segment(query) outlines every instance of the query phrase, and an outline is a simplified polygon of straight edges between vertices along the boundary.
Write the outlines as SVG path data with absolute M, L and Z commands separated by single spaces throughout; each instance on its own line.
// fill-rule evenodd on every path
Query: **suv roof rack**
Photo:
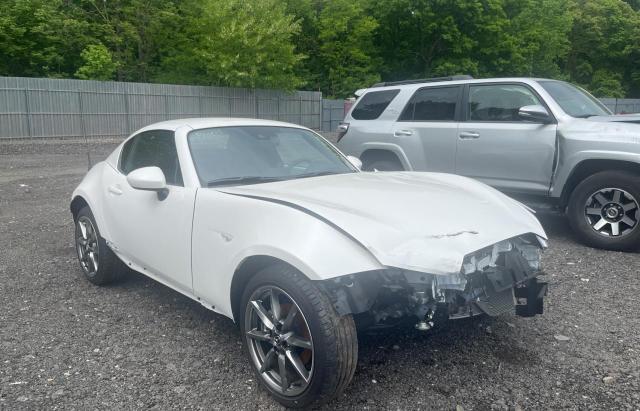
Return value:
M 377 83 L 371 86 L 371 88 L 390 86 L 401 85 L 422 83 L 437 82 L 445 81 L 464 80 L 473 79 L 473 76 L 469 75 L 453 75 L 455 76 L 439 77 L 430 78 L 422 79 L 416 79 L 397 81 L 387 82 L 383 82 Z

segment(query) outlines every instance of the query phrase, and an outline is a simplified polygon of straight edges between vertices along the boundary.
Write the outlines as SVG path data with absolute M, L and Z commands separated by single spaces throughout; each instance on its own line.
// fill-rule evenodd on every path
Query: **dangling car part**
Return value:
M 131 269 L 149 276 L 238 323 L 248 356 L 260 384 L 279 402 L 288 407 L 311 407 L 333 399 L 349 384 L 357 363 L 357 326 L 385 327 L 403 318 L 410 318 L 417 329 L 428 330 L 440 321 L 481 314 L 496 315 L 514 310 L 519 315 L 529 316 L 541 313 L 546 284 L 540 281 L 540 252 L 546 245 L 546 235 L 534 215 L 526 207 L 480 182 L 449 174 L 401 172 L 361 173 L 358 160 L 346 157 L 331 144 L 309 129 L 287 123 L 245 119 L 191 119 L 169 121 L 148 126 L 128 138 L 104 161 L 93 166 L 72 196 L 71 209 L 76 227 L 76 246 L 81 267 L 87 279 L 98 286 L 114 281 Z

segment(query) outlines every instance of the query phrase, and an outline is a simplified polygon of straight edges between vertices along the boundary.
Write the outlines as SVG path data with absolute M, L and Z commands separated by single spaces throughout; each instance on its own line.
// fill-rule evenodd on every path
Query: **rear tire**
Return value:
M 358 351 L 356 329 L 352 316 L 339 316 L 325 294 L 295 269 L 285 264 L 276 264 L 260 271 L 248 282 L 241 300 L 239 324 L 243 337 L 244 345 L 259 382 L 284 407 L 299 408 L 321 405 L 339 395 L 351 380 L 356 367 Z M 286 320 L 294 309 L 293 320 Z
M 593 247 L 612 250 L 628 250 L 637 249 L 640 244 L 640 185 L 640 179 L 638 175 L 622 171 L 606 171 L 592 175 L 581 182 L 573 191 L 570 198 L 567 212 L 570 224 L 573 229 L 584 243 Z
M 106 285 L 114 282 L 120 279 L 128 272 L 128 268 L 124 264 L 113 252 L 107 245 L 105 240 L 101 236 L 93 215 L 89 207 L 85 206 L 75 215 L 75 242 L 76 250 L 80 265 L 84 275 L 91 282 L 96 285 Z

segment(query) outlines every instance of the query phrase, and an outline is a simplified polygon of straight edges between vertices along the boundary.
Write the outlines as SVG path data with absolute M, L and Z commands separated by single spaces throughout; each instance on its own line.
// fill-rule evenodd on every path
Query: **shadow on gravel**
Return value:
M 238 329 L 232 320 L 220 314 L 213 312 L 195 301 L 168 287 L 138 272 L 131 271 L 123 280 L 118 283 L 107 287 L 114 291 L 134 294 L 138 297 L 144 299 L 147 305 L 158 307 L 164 311 L 170 312 L 174 310 L 190 316 L 185 324 L 178 320 L 172 327 L 180 328 L 186 326 L 189 328 L 195 328 L 205 324 L 215 322 L 217 331 L 231 333 L 235 337 L 239 336 Z

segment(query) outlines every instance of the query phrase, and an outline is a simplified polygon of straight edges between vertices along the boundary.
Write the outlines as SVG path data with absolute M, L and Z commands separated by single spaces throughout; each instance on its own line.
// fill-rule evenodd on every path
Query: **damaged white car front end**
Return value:
M 399 172 L 346 174 L 302 180 L 220 189 L 226 193 L 278 204 L 304 212 L 323 220 L 364 248 L 379 262 L 381 268 L 323 279 L 321 283 L 331 297 L 337 311 L 342 314 L 356 314 L 361 325 L 376 327 L 390 326 L 413 317 L 417 329 L 428 330 L 438 321 L 468 317 L 482 313 L 494 316 L 513 311 L 522 316 L 531 316 L 542 313 L 547 284 L 537 279 L 542 273 L 540 262 L 541 251 L 546 247 L 546 234 L 536 218 L 526 207 L 489 187 L 473 180 L 448 174 Z

